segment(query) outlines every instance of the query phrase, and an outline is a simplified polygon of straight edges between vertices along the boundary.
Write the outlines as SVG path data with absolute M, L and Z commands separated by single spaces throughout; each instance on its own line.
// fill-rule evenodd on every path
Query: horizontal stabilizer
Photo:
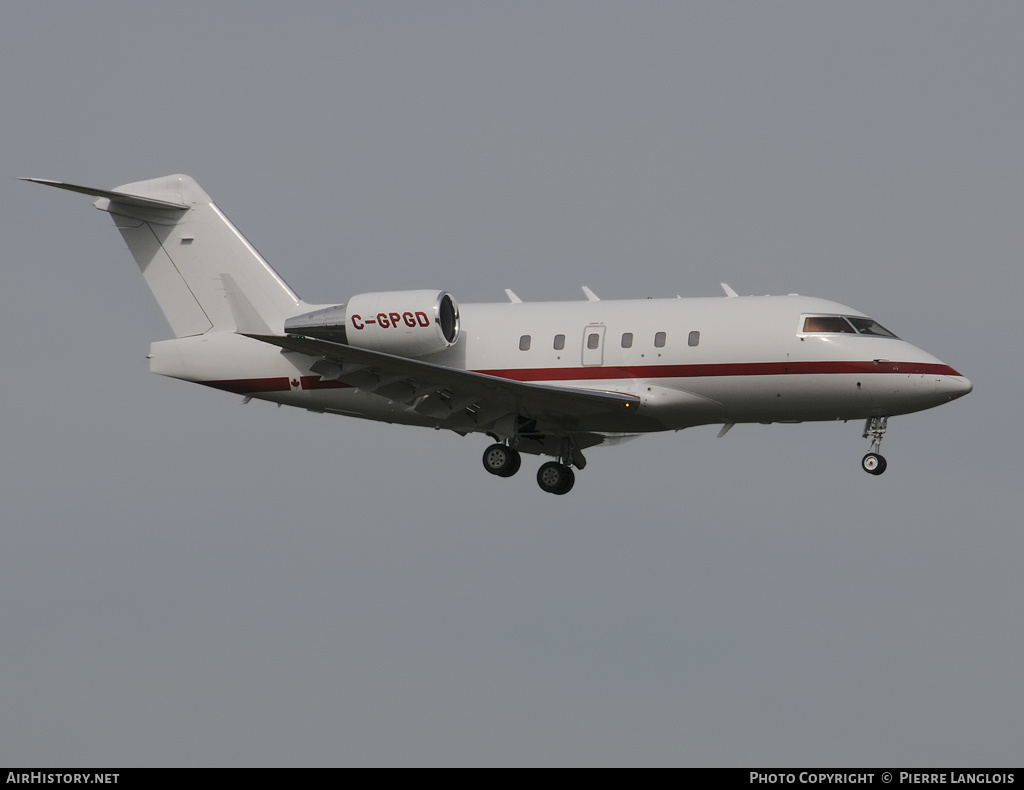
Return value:
M 153 208 L 186 210 L 191 207 L 184 203 L 173 202 L 108 190 L 71 184 L 53 180 L 34 178 L 21 178 L 20 180 L 41 184 L 96 197 L 105 198 L 117 203 L 144 208 Z

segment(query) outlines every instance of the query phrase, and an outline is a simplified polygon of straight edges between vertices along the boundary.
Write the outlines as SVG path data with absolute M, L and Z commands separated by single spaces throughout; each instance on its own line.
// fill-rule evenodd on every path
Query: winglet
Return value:
M 522 303 L 522 300 L 510 289 L 505 288 L 505 292 L 510 302 L 516 304 Z
M 723 289 L 727 297 L 733 298 L 738 296 L 734 289 L 731 288 L 728 284 L 724 283 L 720 283 L 720 285 Z
M 582 290 L 586 297 L 588 301 L 593 302 L 600 301 L 599 297 L 587 286 L 582 286 Z

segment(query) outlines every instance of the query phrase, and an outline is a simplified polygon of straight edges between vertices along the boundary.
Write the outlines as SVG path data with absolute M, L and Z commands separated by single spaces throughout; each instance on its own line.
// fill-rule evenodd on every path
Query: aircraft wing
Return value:
M 624 432 L 644 429 L 632 421 L 641 399 L 631 394 L 542 385 L 516 381 L 318 339 L 289 336 L 246 334 L 251 338 L 317 359 L 310 368 L 326 382 L 334 381 L 374 393 L 406 405 L 428 418 L 438 420 L 438 426 L 461 432 L 485 430 L 517 417 L 534 422 L 531 432 L 562 435 L 588 431 L 595 417 L 603 421 L 620 414 Z

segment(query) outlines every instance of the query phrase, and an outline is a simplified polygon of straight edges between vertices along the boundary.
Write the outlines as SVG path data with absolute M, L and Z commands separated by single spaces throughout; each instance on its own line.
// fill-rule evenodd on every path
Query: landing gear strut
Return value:
M 867 472 L 874 475 L 880 475 L 886 470 L 887 464 L 886 460 L 879 452 L 882 439 L 887 427 L 887 416 L 869 418 L 866 422 L 863 437 L 872 439 L 869 453 L 862 458 L 862 468 Z

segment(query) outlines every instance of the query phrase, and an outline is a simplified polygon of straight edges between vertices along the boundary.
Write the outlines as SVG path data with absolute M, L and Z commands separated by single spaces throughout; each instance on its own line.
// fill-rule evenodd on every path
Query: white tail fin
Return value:
M 214 332 L 282 330 L 284 318 L 293 313 L 300 300 L 219 209 L 193 179 L 184 175 L 173 175 L 104 190 L 39 179 L 29 180 L 98 197 L 94 205 L 112 216 L 177 338 Z

